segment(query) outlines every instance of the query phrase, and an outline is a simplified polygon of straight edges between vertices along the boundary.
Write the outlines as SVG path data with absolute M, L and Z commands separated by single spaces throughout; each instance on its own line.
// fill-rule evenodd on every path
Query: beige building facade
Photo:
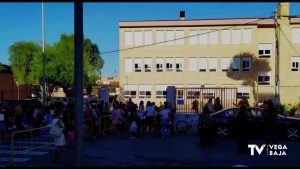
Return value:
M 165 100 L 167 86 L 186 87 L 232 87 L 237 88 L 238 97 L 247 96 L 252 105 L 263 100 L 269 98 L 278 101 L 282 104 L 295 103 L 300 101 L 300 74 L 299 70 L 300 54 L 300 18 L 289 16 L 289 3 L 280 3 L 277 9 L 277 17 L 271 18 L 216 19 L 202 20 L 186 20 L 183 15 L 179 20 L 157 21 L 123 21 L 119 22 L 120 55 L 119 59 L 120 65 L 120 79 L 121 95 L 125 98 L 132 98 L 134 102 L 145 101 L 154 101 L 158 103 Z

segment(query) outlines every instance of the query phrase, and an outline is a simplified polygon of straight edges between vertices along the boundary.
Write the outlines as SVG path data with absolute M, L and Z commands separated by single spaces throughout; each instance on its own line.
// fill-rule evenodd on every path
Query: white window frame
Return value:
M 299 71 L 300 57 L 300 56 L 295 56 L 291 57 L 291 71 Z
M 166 58 L 166 72 L 173 72 L 174 68 L 174 59 L 172 58 Z
M 215 57 L 211 58 L 209 58 L 209 71 L 212 72 L 217 72 L 217 58 Z
M 247 72 L 249 72 L 251 69 L 251 58 L 249 57 L 245 57 L 243 58 L 242 59 L 242 63 L 241 61 L 242 65 L 242 71 Z M 243 64 L 246 63 L 246 65 Z M 248 61 L 248 65 L 247 63 Z
M 132 31 L 125 31 L 124 34 L 124 42 L 125 46 L 128 46 L 133 45 L 133 35 Z
M 197 58 L 195 57 L 190 57 L 189 60 L 189 71 L 192 72 L 196 72 L 197 70 Z
M 231 31 L 229 30 L 222 30 L 222 44 L 230 44 L 231 42 Z
M 300 43 L 300 28 L 292 28 L 292 42 L 295 43 Z
M 199 36 L 197 37 L 199 37 L 198 41 L 199 39 L 199 43 L 200 45 L 204 45 L 208 44 L 208 32 L 210 31 L 206 30 L 199 30 Z
M 166 43 L 160 43 L 163 42 L 165 41 L 165 34 L 163 30 L 157 30 L 156 33 L 156 41 L 157 45 L 163 45 Z
M 183 68 L 184 64 L 184 58 L 175 58 L 175 64 L 176 72 L 183 72 L 184 66 Z
M 143 44 L 143 40 L 142 42 L 143 38 L 143 35 L 142 31 L 135 31 L 134 34 L 134 45 L 137 46 L 142 46 Z
M 144 43 L 145 45 L 149 45 L 153 43 L 152 38 L 152 31 L 144 31 Z
M 239 72 L 240 70 L 240 58 L 232 58 L 231 71 L 235 72 Z
M 144 58 L 144 71 L 147 72 L 151 72 L 152 66 L 152 58 Z
M 258 80 L 257 78 L 258 85 L 270 85 L 271 83 L 271 72 L 259 72 L 258 75 Z M 260 79 L 261 77 L 261 81 Z M 269 81 L 268 79 L 269 77 Z
M 176 30 L 175 33 L 175 37 L 176 39 L 175 44 L 178 45 L 184 45 L 184 30 Z M 179 38 L 181 39 L 178 39 Z
M 166 91 L 167 93 L 167 86 L 169 85 L 156 85 L 156 90 L 155 95 L 156 93 L 156 98 L 166 98 L 167 94 Z
M 228 57 L 225 57 L 221 58 L 221 66 L 222 72 L 228 72 L 230 68 L 230 58 Z
M 243 36 L 242 34 L 243 40 L 243 44 L 251 44 L 252 42 L 252 29 L 243 29 Z
M 239 29 L 234 29 L 236 30 L 232 30 L 232 40 L 231 38 L 232 42 L 231 40 L 232 44 L 241 44 L 241 30 Z
M 198 41 L 197 43 L 198 39 L 198 36 L 196 36 L 198 32 L 196 31 L 198 30 L 190 30 L 189 33 L 189 39 L 188 37 L 189 41 L 189 45 L 197 45 Z
M 159 72 L 163 72 L 164 66 L 164 58 L 156 58 L 156 71 Z
M 138 86 L 139 92 L 139 98 L 151 98 L 152 96 L 152 85 L 140 85 Z
M 270 43 L 262 43 L 260 44 L 259 45 L 258 50 L 258 54 L 259 58 L 271 58 L 272 56 L 272 44 Z
M 218 44 L 218 30 L 210 30 L 209 33 L 210 31 L 209 36 L 209 44 L 216 45 L 214 44 Z
M 166 42 L 167 40 L 166 45 L 174 45 L 174 38 L 175 40 L 174 36 L 175 38 L 174 31 L 172 30 L 167 30 L 166 33 Z
M 208 67 L 207 63 L 208 64 L 207 58 L 205 57 L 201 57 L 197 60 L 199 60 L 198 64 L 199 63 L 198 67 L 199 65 L 199 72 L 206 72 Z
M 137 85 L 124 85 L 124 97 L 127 98 L 136 98 L 137 96 Z M 135 92 L 135 96 L 134 94 Z
M 135 72 L 142 72 L 142 58 L 135 58 L 134 61 L 134 68 Z
M 250 97 L 250 86 L 240 85 L 238 85 L 237 88 L 237 98 L 241 98 L 246 97 L 248 100 Z
M 132 58 L 124 58 L 124 63 L 125 73 L 132 72 L 133 71 L 132 66 Z

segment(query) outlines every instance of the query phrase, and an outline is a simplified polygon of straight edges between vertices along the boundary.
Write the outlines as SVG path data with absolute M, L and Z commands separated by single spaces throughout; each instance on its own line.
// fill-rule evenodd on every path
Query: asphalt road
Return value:
M 160 166 L 164 167 L 181 166 L 213 167 L 217 166 L 228 167 L 238 166 L 259 167 L 257 166 L 267 167 L 300 166 L 300 160 L 298 160 L 298 154 L 300 151 L 300 142 L 279 141 L 278 144 L 287 145 L 286 156 L 268 156 L 264 154 L 260 155 L 256 154 L 253 156 L 250 155 L 250 148 L 246 154 L 241 154 L 237 153 L 236 139 L 217 139 L 216 144 L 206 149 L 199 146 L 199 136 L 192 134 L 188 135 L 177 135 L 166 140 L 161 139 L 150 135 L 135 139 L 120 139 L 116 136 L 109 136 L 98 138 L 94 138 L 90 137 L 85 139 L 83 156 L 83 160 L 81 162 L 81 166 L 100 167 L 104 166 L 113 167 L 122 166 L 126 167 L 133 166 L 139 166 L 156 167 Z M 56 165 L 52 163 L 54 151 L 50 151 L 48 154 L 38 157 L 32 159 L 23 163 L 18 163 L 19 166 L 32 167 L 40 166 L 55 167 L 65 167 L 75 166 L 74 155 L 72 151 L 64 151 L 62 159 L 64 163 L 61 165 Z M 262 140 L 249 140 L 249 144 L 256 144 L 260 146 L 266 142 Z

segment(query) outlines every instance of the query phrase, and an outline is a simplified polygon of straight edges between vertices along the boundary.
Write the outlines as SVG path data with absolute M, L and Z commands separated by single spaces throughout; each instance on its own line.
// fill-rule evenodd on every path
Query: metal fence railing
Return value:
M 237 88 L 176 88 L 176 113 L 181 114 L 191 114 L 196 112 L 194 107 L 193 106 L 193 102 L 196 101 L 198 102 L 198 112 L 200 113 L 207 102 L 210 98 L 211 98 L 213 102 L 218 96 L 220 99 L 221 103 L 223 106 L 223 108 L 227 108 L 232 107 L 237 103 Z
M 15 161 L 15 155 L 20 154 L 45 147 L 49 146 L 54 144 L 52 135 L 46 134 L 40 134 L 41 129 L 42 130 L 48 130 L 50 129 L 50 125 L 42 127 L 30 129 L 21 131 L 18 131 L 11 134 L 10 146 L 11 150 L 10 149 L 11 159 L 11 164 L 13 165 Z

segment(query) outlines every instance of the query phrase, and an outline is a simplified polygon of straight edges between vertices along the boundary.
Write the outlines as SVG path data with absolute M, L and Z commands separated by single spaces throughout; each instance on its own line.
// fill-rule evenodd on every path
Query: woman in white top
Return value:
M 56 147 L 56 151 L 54 159 L 54 163 L 60 164 L 62 163 L 60 159 L 61 159 L 61 153 L 66 142 L 65 141 L 65 136 L 63 131 L 62 134 L 59 136 L 54 136 L 54 143 Z M 53 120 L 52 121 L 52 125 L 56 125 L 59 128 L 63 128 L 64 131 L 65 129 L 65 127 L 62 120 L 62 113 L 59 111 L 55 111 L 55 116 Z
M 144 133 L 145 129 L 145 108 L 143 100 L 142 102 L 141 100 L 138 108 L 137 117 L 138 115 L 137 120 L 137 124 L 138 130 L 137 132 L 139 136 L 143 130 Z

